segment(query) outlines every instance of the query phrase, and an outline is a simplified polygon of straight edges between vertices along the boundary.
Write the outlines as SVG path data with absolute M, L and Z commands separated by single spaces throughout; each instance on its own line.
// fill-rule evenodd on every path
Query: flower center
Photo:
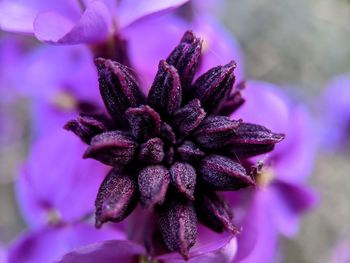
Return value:
M 65 110 L 72 110 L 76 108 L 78 104 L 77 100 L 74 97 L 74 96 L 66 91 L 62 91 L 58 93 L 52 98 L 52 103 L 57 107 L 60 109 Z
M 275 178 L 275 173 L 272 167 L 263 167 L 257 174 L 256 179 L 257 185 L 261 188 L 265 188 L 271 184 L 271 183 Z
M 51 208 L 46 212 L 46 215 L 47 221 L 49 225 L 55 225 L 60 222 L 61 217 L 59 211 L 55 210 L 57 209 Z

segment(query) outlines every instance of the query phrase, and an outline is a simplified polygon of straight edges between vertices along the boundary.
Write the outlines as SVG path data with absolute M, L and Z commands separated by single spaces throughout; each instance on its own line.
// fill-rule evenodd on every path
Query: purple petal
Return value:
M 315 191 L 305 186 L 289 184 L 278 181 L 271 185 L 269 192 L 271 200 L 270 201 L 271 204 L 270 209 L 272 216 L 275 225 L 281 233 L 289 237 L 293 236 L 297 233 L 299 226 L 299 220 L 302 214 L 315 207 L 317 203 L 317 196 L 315 193 Z
M 60 44 L 75 44 L 99 42 L 105 40 L 108 36 L 112 27 L 112 17 L 110 12 L 103 2 L 99 1 L 91 1 L 82 15 L 79 21 L 73 21 L 58 13 L 52 11 L 40 13 L 36 18 L 34 22 L 34 33 L 39 40 L 49 43 Z
M 0 262 L 8 262 L 7 257 L 7 251 L 0 243 Z
M 20 173 L 16 183 L 16 193 L 22 214 L 27 222 L 31 225 L 38 225 L 45 224 L 53 219 L 57 220 L 68 221 L 76 220 L 89 213 L 94 210 L 93 205 L 98 189 L 103 177 L 106 173 L 106 168 L 102 165 L 90 160 L 83 160 L 81 157 L 85 147 L 74 135 L 62 130 L 62 131 L 51 134 L 41 139 L 34 144 L 29 157 Z
M 97 262 L 102 263 L 109 263 L 113 262 L 120 263 L 133 263 L 138 261 L 140 256 L 146 253 L 144 248 L 137 244 L 130 241 L 104 241 L 106 242 L 97 243 L 74 250 L 60 258 L 56 263 L 73 263 L 78 262 L 93 263 Z
M 247 81 L 246 88 L 243 92 L 243 96 L 246 98 L 246 103 L 231 116 L 241 117 L 245 122 L 256 123 L 267 127 L 275 132 L 287 134 L 286 138 L 281 142 L 277 144 L 273 152 L 268 156 L 275 168 L 277 177 L 290 182 L 300 182 L 305 180 L 311 173 L 313 163 L 315 146 L 313 126 L 309 113 L 303 106 L 293 105 L 286 96 L 275 86 L 269 83 L 257 81 Z M 265 109 L 257 112 L 256 107 Z
M 266 196 L 263 190 L 255 194 L 242 223 L 242 233 L 237 237 L 238 243 L 238 252 L 233 262 L 252 263 L 270 263 L 276 251 L 277 235 L 277 231 L 271 219 L 271 215 L 265 210 L 271 205 L 270 200 L 267 195 Z
M 350 116 L 350 94 L 349 90 L 350 82 L 350 74 L 343 74 L 334 77 L 329 83 L 326 88 L 323 94 L 322 108 L 323 120 L 323 126 L 324 132 L 323 137 L 321 143 L 326 147 L 332 150 L 347 150 L 350 140 L 349 130 Z
M 168 171 L 164 166 L 158 165 L 154 165 L 152 166 L 148 166 L 140 171 L 138 178 L 138 183 L 140 194 L 140 201 L 143 206 L 148 207 L 154 206 L 154 205 L 163 203 L 165 198 L 170 181 L 170 175 Z
M 203 40 L 202 57 L 200 68 L 196 75 L 199 76 L 203 74 L 211 68 L 227 62 L 227 60 L 231 59 L 235 61 L 237 65 L 235 72 L 236 83 L 239 83 L 244 80 L 244 73 L 245 69 L 244 60 L 244 55 L 239 43 L 234 37 L 231 32 L 227 31 L 219 21 L 213 17 L 202 13 L 197 13 L 193 27 L 195 34 Z
M 5 0 L 0 2 L 0 27 L 4 30 L 9 31 L 29 33 L 33 33 L 33 25 L 34 21 L 38 14 L 44 11 L 49 10 L 53 10 L 58 13 L 64 14 L 69 19 L 74 20 L 79 18 L 81 12 L 79 6 L 78 2 L 74 1 L 66 0 L 59 1 L 31 0 L 22 1 L 20 0 Z
M 121 28 L 129 25 L 147 16 L 154 15 L 158 13 L 165 12 L 173 9 L 189 1 L 187 0 L 168 0 L 160 1 L 138 0 L 122 0 L 119 4 L 118 9 L 119 7 L 118 14 L 118 24 Z
M 177 44 L 182 35 L 188 28 L 183 20 L 176 16 L 167 14 L 167 15 L 142 21 L 142 23 L 137 23 L 123 31 L 123 35 L 128 41 L 128 47 L 130 59 L 132 64 L 139 75 L 142 85 L 143 91 L 147 94 L 152 84 L 157 71 L 158 65 L 160 60 L 166 58 Z M 143 37 L 147 34 L 147 38 Z M 144 43 L 141 46 L 140 43 Z
M 99 189 L 96 199 L 95 203 L 96 209 L 96 222 L 95 224 L 97 228 L 100 228 L 104 223 L 108 221 L 119 222 L 125 218 L 133 211 L 137 204 L 137 188 L 136 183 L 132 176 L 124 174 L 116 169 L 112 169 L 106 177 L 102 183 Z
M 125 239 L 125 235 L 122 233 L 110 228 L 106 228 L 101 230 L 96 230 L 93 226 L 81 223 L 64 226 L 47 226 L 39 228 L 23 234 L 10 246 L 8 258 L 9 262 L 18 263 L 32 262 L 39 263 L 43 263 L 52 262 L 64 254 L 81 246 L 85 246 L 91 243 L 105 241 L 103 240 L 118 239 Z

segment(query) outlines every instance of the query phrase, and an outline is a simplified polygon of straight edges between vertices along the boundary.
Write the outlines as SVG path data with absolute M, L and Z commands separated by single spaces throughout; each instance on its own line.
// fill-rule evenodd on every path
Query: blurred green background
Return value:
M 292 87 L 296 89 L 297 98 L 309 105 L 316 119 L 320 116 L 317 102 L 327 82 L 335 75 L 346 72 L 350 72 L 350 0 L 247 0 L 241 1 L 225 0 L 227 7 L 223 10 L 222 21 L 233 33 L 241 44 L 245 54 L 246 70 L 248 78 L 270 81 L 283 87 Z M 329 262 L 335 249 L 343 244 L 347 245 L 350 252 L 350 153 L 319 153 L 313 175 L 310 181 L 311 185 L 319 191 L 321 200 L 319 207 L 304 217 L 298 237 L 293 240 L 283 240 L 281 249 L 285 254 L 280 261 L 294 263 L 312 263 Z M 28 137 L 26 130 L 29 124 L 26 112 L 26 100 L 19 103 L 2 105 L 2 109 L 10 112 L 16 122 L 21 123 L 22 131 L 18 133 L 10 143 L 2 144 L 0 150 L 0 235 L 4 244 L 25 228 L 15 205 L 12 181 L 15 175 L 16 165 L 26 156 Z

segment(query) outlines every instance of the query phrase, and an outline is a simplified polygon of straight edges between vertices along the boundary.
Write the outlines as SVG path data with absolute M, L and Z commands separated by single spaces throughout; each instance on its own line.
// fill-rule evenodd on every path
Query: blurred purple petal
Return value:
M 271 262 L 276 250 L 277 232 L 270 215 L 266 210 L 271 205 L 268 193 L 269 192 L 261 191 L 256 193 L 242 223 L 242 233 L 237 237 L 238 241 L 238 250 L 237 255 L 234 260 L 234 262 L 247 263 L 265 263 Z
M 130 241 L 117 241 L 113 240 L 100 243 L 91 244 L 91 245 L 77 249 L 65 255 L 56 262 L 59 263 L 74 263 L 76 262 L 93 263 L 97 262 L 102 263 L 109 263 L 113 262 L 118 263 L 131 263 L 138 262 L 138 258 L 146 253 L 144 248 L 137 244 Z
M 30 262 L 41 263 L 46 263 L 51 262 L 73 249 L 90 244 L 90 243 L 99 242 L 112 239 L 123 239 L 126 237 L 122 233 L 110 228 L 105 228 L 97 231 L 92 225 L 89 225 L 80 223 L 76 224 L 63 226 L 45 226 L 22 234 L 9 248 L 8 259 L 10 263 L 26 263 Z
M 217 65 L 222 65 L 227 63 L 231 60 L 234 60 L 236 62 L 237 66 L 234 72 L 236 78 L 235 82 L 236 84 L 240 82 L 244 79 L 244 73 L 245 69 L 243 52 L 238 42 L 231 33 L 224 28 L 215 18 L 210 16 L 201 15 L 196 18 L 193 24 L 193 30 L 198 36 L 204 40 L 202 50 L 202 59 L 199 70 L 196 75 L 199 76 L 204 73 L 211 68 Z
M 293 105 L 286 95 L 281 92 L 275 85 L 269 83 L 258 81 L 247 81 L 246 88 L 243 92 L 243 96 L 246 100 L 242 107 L 237 110 L 232 117 L 238 117 L 243 119 L 243 121 L 261 124 L 278 133 L 282 133 L 286 134 L 286 138 L 280 143 L 276 145 L 275 149 L 272 153 L 267 155 L 274 168 L 274 175 L 280 179 L 291 182 L 303 182 L 311 173 L 314 158 L 315 146 L 314 132 L 310 115 L 308 111 L 302 106 Z M 257 157 L 256 160 L 261 160 L 261 157 Z M 264 109 L 258 111 L 257 108 Z
M 166 58 L 171 51 L 173 47 L 177 45 L 184 31 L 191 29 L 204 40 L 202 61 L 199 68 L 199 73 L 203 73 L 209 69 L 220 64 L 226 64 L 230 59 L 234 59 L 238 64 L 235 74 L 238 81 L 243 80 L 244 68 L 243 55 L 238 43 L 228 32 L 224 30 L 214 18 L 206 16 L 201 16 L 194 22 L 189 24 L 185 21 L 171 14 L 144 20 L 140 23 L 137 23 L 123 30 L 123 34 L 128 40 L 129 53 L 132 64 L 141 77 L 142 86 L 147 94 L 157 70 L 159 60 Z M 148 36 L 145 40 L 144 35 Z M 140 45 L 141 41 L 144 45 Z
M 153 15 L 173 9 L 189 1 L 187 0 L 161 0 L 163 1 L 155 0 L 121 0 L 118 7 L 119 8 L 117 17 L 118 19 L 118 26 L 121 28 L 125 27 L 140 19 L 150 15 Z
M 344 150 L 349 148 L 350 142 L 350 74 L 345 74 L 336 76 L 332 79 L 326 88 L 323 95 L 322 114 L 323 112 L 322 126 L 324 134 L 322 134 L 322 139 L 321 143 L 326 147 L 330 149 L 337 149 Z
M 29 158 L 21 171 L 17 180 L 17 196 L 22 213 L 27 222 L 32 225 L 39 225 L 44 224 L 51 220 L 58 220 L 69 221 L 76 220 L 87 214 L 94 211 L 94 202 L 98 188 L 106 172 L 106 168 L 92 160 L 83 160 L 82 155 L 86 146 L 71 134 L 63 130 L 50 134 L 38 141 L 33 147 Z
M 69 19 L 65 16 L 53 11 L 40 13 L 36 18 L 34 22 L 34 32 L 37 38 L 42 41 L 54 44 L 72 44 L 89 43 L 102 41 L 107 38 L 111 30 L 112 24 L 112 16 L 110 12 L 103 2 L 97 1 L 91 1 L 88 5 L 81 17 L 79 21 L 74 21 Z
M 271 217 L 275 223 L 273 224 L 278 228 L 279 232 L 286 236 L 290 237 L 296 234 L 298 230 L 299 226 L 299 220 L 302 214 L 311 209 L 315 207 L 318 199 L 316 193 L 311 189 L 304 186 L 299 185 L 295 185 L 279 182 L 274 182 L 269 189 L 270 201 L 270 205 Z
M 8 262 L 7 259 L 7 251 L 0 243 L 0 262 L 4 263 L 7 262 Z
M 64 0 L 59 1 L 49 0 L 4 0 L 0 2 L 0 28 L 7 31 L 14 32 L 33 33 L 33 24 L 36 17 L 40 12 L 49 10 L 54 11 L 58 13 L 64 14 L 67 19 L 78 19 L 81 13 L 78 1 Z

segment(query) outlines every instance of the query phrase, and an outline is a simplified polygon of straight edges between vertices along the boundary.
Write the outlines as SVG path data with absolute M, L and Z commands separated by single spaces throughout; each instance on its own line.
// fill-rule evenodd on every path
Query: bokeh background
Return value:
M 240 42 L 245 54 L 247 78 L 270 81 L 289 91 L 293 89 L 294 98 L 309 105 L 315 118 L 315 128 L 318 128 L 318 120 L 323 111 L 319 102 L 322 92 L 330 79 L 340 73 L 350 72 L 350 0 L 251 0 L 237 1 L 225 0 L 226 7 L 220 15 L 223 22 Z M 350 152 L 328 152 L 320 150 L 316 162 L 315 169 L 309 183 L 320 193 L 320 204 L 316 209 L 305 216 L 298 236 L 293 240 L 283 240 L 281 244 L 284 255 L 283 262 L 298 263 L 329 262 L 335 250 L 347 247 L 350 254 Z M 14 102 L 2 100 L 0 104 L 0 113 L 9 112 L 15 122 L 13 126 L 0 127 L 2 129 L 10 129 L 11 138 L 0 138 L 0 235 L 4 243 L 8 242 L 25 227 L 18 212 L 14 199 L 13 180 L 18 165 L 26 156 L 28 143 L 30 139 L 27 111 L 28 101 L 22 99 Z M 2 97 L 9 94 L 0 94 Z

